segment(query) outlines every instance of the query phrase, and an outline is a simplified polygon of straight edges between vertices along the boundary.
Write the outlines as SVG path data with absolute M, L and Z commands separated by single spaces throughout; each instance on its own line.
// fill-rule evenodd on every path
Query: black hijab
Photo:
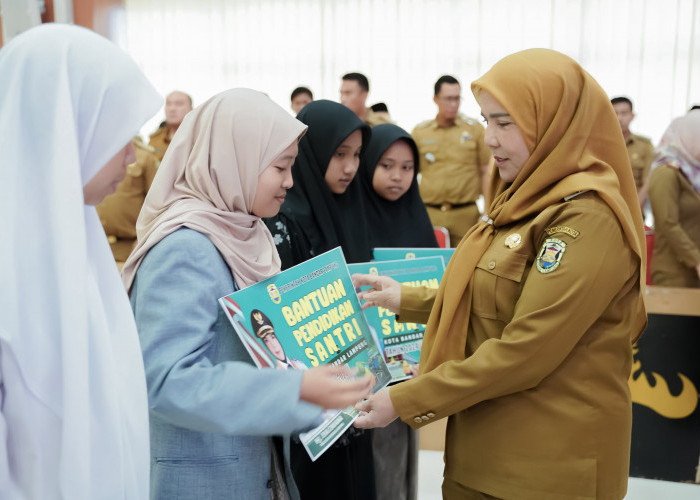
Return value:
M 328 100 L 317 100 L 306 105 L 296 118 L 310 127 L 299 143 L 299 152 L 292 170 L 294 185 L 287 193 L 286 199 L 281 208 L 281 214 L 294 228 L 289 230 L 293 238 L 299 238 L 301 233 L 305 238 L 309 251 L 307 258 L 317 255 L 338 246 L 342 247 L 347 263 L 366 262 L 371 259 L 371 248 L 369 243 L 360 183 L 356 176 L 343 194 L 334 194 L 326 184 L 325 175 L 329 164 L 337 148 L 353 131 L 362 130 L 362 152 L 366 149 L 371 133 L 370 128 L 345 106 Z M 292 242 L 293 246 L 299 247 L 302 242 Z
M 366 151 L 362 158 L 358 175 L 362 185 L 371 247 L 438 247 L 432 225 L 419 193 L 417 178 L 420 157 L 415 142 L 405 130 L 393 124 L 382 124 L 372 128 L 372 136 Z M 375 170 L 382 156 L 391 145 L 398 140 L 406 142 L 412 150 L 414 159 L 414 176 L 410 187 L 406 193 L 397 200 L 390 201 L 377 194 L 372 185 Z

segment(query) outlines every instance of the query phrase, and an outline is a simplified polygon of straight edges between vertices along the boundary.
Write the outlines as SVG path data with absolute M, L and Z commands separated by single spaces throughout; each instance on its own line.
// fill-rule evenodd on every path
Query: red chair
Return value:
M 434 230 L 437 241 L 440 248 L 450 248 L 450 238 L 448 230 L 444 227 L 438 226 L 434 226 Z
M 652 285 L 651 263 L 652 259 L 654 244 L 654 230 L 651 228 L 645 225 L 645 234 L 647 254 L 646 273 L 646 285 Z

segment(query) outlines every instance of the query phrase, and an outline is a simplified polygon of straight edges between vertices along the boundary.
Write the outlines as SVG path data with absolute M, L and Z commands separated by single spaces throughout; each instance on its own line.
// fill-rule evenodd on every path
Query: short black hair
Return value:
M 298 95 L 303 94 L 308 94 L 311 99 L 313 100 L 313 96 L 312 91 L 308 88 L 303 86 L 299 86 L 292 91 L 290 98 L 292 102 Z
M 388 108 L 385 102 L 380 102 L 370 106 L 371 110 L 375 112 L 384 112 L 388 113 Z
M 369 92 L 369 82 L 366 76 L 360 73 L 352 72 L 353 73 L 348 73 L 342 76 L 342 80 L 351 81 L 356 81 L 359 85 L 365 92 Z
M 630 110 L 633 110 L 633 105 L 632 101 L 628 97 L 622 96 L 618 96 L 611 99 L 611 104 L 614 105 L 620 103 L 625 103 L 629 104 L 630 108 Z
M 436 82 L 434 86 L 434 94 L 436 97 L 439 93 L 443 84 L 447 83 L 448 84 L 455 84 L 459 85 L 459 81 L 451 75 L 442 75 Z

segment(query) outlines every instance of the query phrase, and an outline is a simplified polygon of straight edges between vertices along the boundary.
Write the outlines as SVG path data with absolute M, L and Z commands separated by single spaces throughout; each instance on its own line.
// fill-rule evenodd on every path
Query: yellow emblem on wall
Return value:
M 646 373 L 641 373 L 634 381 L 632 375 L 628 381 L 631 393 L 632 402 L 648 407 L 663 417 L 671 419 L 684 419 L 694 412 L 698 404 L 698 392 L 692 381 L 682 373 L 677 374 L 682 383 L 682 389 L 679 395 L 675 396 L 671 394 L 666 380 L 656 372 L 650 372 L 656 384 L 652 386 Z M 637 360 L 633 363 L 632 374 L 642 369 L 641 361 Z M 640 349 L 635 347 L 635 353 Z

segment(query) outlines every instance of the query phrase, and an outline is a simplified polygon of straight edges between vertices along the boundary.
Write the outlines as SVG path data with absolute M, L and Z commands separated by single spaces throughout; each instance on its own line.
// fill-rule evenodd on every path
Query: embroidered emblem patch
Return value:
M 517 248 L 520 244 L 522 240 L 522 236 L 517 233 L 512 233 L 506 237 L 504 243 L 506 247 L 512 249 Z
M 566 243 L 560 239 L 554 238 L 547 238 L 544 243 L 537 257 L 536 262 L 537 270 L 542 273 L 549 273 L 555 270 L 559 265 L 566 248 Z

